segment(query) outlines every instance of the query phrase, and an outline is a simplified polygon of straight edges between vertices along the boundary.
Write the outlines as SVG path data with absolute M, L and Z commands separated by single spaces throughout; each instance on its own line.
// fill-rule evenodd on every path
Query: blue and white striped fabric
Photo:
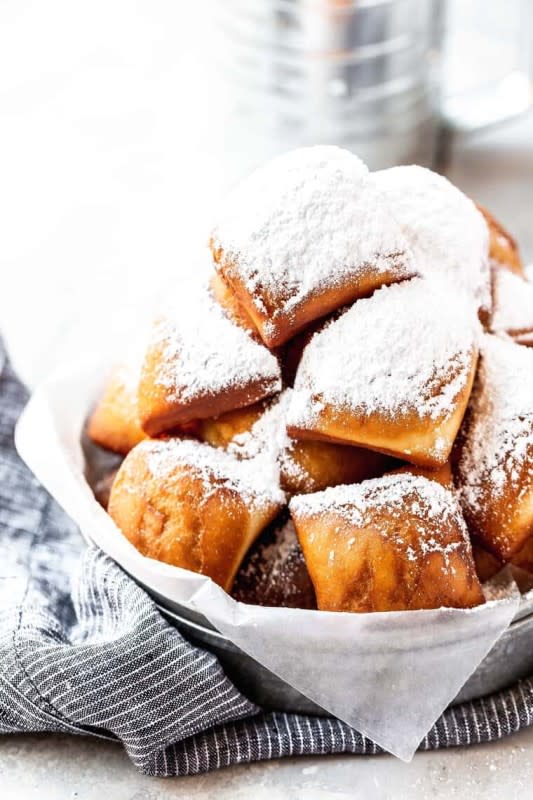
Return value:
M 120 741 L 139 771 L 158 776 L 195 774 L 233 764 L 300 754 L 345 753 L 377 753 L 378 747 L 338 720 L 277 713 L 264 713 L 245 698 L 225 676 L 215 656 L 190 644 L 161 616 L 151 599 L 107 557 L 95 549 L 87 549 L 76 529 L 18 458 L 13 445 L 14 425 L 28 396 L 9 366 L 0 344 L 0 733 L 54 731 L 97 736 Z M 495 696 L 447 710 L 422 743 L 423 750 L 495 740 L 533 723 L 533 681 L 527 681 Z

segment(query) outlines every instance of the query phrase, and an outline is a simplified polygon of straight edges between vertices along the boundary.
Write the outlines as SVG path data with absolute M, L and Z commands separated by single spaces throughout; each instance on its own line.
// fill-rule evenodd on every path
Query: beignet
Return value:
M 270 406 L 271 403 L 276 403 L 277 397 L 269 401 L 262 401 L 247 407 L 230 411 L 215 417 L 199 421 L 199 438 L 212 446 L 225 448 L 243 434 L 248 434 L 256 423 Z
M 355 155 L 336 147 L 318 146 L 299 149 L 277 157 L 245 179 L 225 201 L 221 216 L 211 236 L 210 244 L 215 266 L 254 322 L 264 342 L 270 347 L 280 346 L 312 321 L 357 298 L 368 294 L 378 287 L 411 277 L 418 272 L 411 251 L 399 226 L 388 209 L 387 200 L 371 181 L 366 167 Z
M 163 316 L 156 322 L 141 372 L 138 397 L 139 416 L 143 430 L 153 437 L 190 421 L 215 416 L 226 411 L 252 404 L 279 391 L 281 387 L 281 374 L 277 359 L 246 330 L 235 323 L 215 300 L 205 284 L 197 282 L 181 285 L 171 311 Z
M 262 534 L 249 551 L 236 577 L 231 595 L 238 601 L 257 605 L 309 609 L 316 609 L 316 600 L 314 590 L 294 527 L 291 520 L 287 520 L 283 523 L 274 524 Z
M 394 461 L 382 454 L 359 448 L 315 441 L 296 441 L 288 436 L 286 430 L 286 417 L 291 398 L 292 390 L 286 389 L 281 395 L 268 402 L 225 414 L 203 423 L 200 432 L 200 438 L 212 445 L 225 447 L 239 458 L 250 458 L 260 456 L 264 459 L 269 459 L 279 467 L 281 487 L 290 494 L 311 492 L 342 483 L 358 482 L 382 474 L 393 465 Z
M 278 514 L 284 503 L 284 496 L 275 483 L 253 466 L 237 460 L 225 452 L 192 440 L 146 440 L 132 450 L 122 464 L 112 487 L 108 512 L 127 539 L 145 556 L 209 576 L 226 590 L 230 590 L 236 573 L 249 547 L 260 533 Z
M 480 364 L 472 397 L 458 443 L 456 480 L 466 521 L 472 534 L 501 561 L 510 560 L 533 532 L 533 352 L 510 341 L 488 334 L 483 337 Z
M 290 503 L 291 513 L 316 593 L 318 608 L 322 610 L 364 612 L 438 608 L 442 606 L 468 608 L 485 602 L 476 573 L 467 529 L 454 494 L 436 482 L 422 477 L 404 474 L 386 476 L 357 485 L 341 486 L 313 494 L 293 498 Z
M 124 363 L 115 368 L 105 386 L 104 390 L 87 423 L 87 434 L 92 441 L 102 447 L 121 454 L 127 454 L 132 448 L 147 436 L 140 425 L 137 403 L 137 395 L 140 371 L 140 364 Z
M 299 439 L 316 439 L 356 445 L 377 450 L 421 466 L 437 468 L 446 463 L 466 408 L 475 373 L 480 327 L 472 306 L 461 298 L 437 290 L 437 283 L 415 279 L 376 291 L 371 298 L 358 301 L 339 318 L 315 335 L 305 350 L 297 372 L 287 427 L 290 435 Z

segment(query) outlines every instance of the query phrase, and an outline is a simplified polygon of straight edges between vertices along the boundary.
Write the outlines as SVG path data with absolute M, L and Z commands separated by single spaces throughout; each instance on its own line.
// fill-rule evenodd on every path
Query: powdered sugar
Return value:
M 312 585 L 292 520 L 288 520 L 265 532 L 252 548 L 237 575 L 232 594 L 236 599 L 244 602 L 262 605 L 301 608 L 316 608 L 316 602 Z
M 420 273 L 428 278 L 434 275 L 448 278 L 456 293 L 462 286 L 480 305 L 488 309 L 491 305 L 488 255 L 489 249 L 489 232 L 485 220 L 472 201 L 444 177 L 428 169 L 415 165 L 395 167 L 373 173 L 371 178 L 384 193 L 395 218 L 415 252 Z
M 340 148 L 320 146 L 295 150 L 273 160 L 243 181 L 225 202 L 221 218 L 212 235 L 214 249 L 222 248 L 228 260 L 232 261 L 259 311 L 265 313 L 265 298 L 276 298 L 272 319 L 279 313 L 285 314 L 324 287 L 341 285 L 360 273 L 380 274 L 385 269 L 400 279 L 411 276 L 417 271 L 408 245 L 398 226 L 388 213 L 386 200 L 368 176 L 368 169 L 356 156 Z
M 265 571 L 268 570 L 268 577 L 275 579 L 279 576 L 280 571 L 290 555 L 299 547 L 297 536 L 292 520 L 289 519 L 285 524 L 277 530 L 275 535 L 268 544 L 261 548 L 261 559 Z M 257 565 L 252 563 L 247 565 L 250 572 L 257 571 Z
M 314 516 L 333 511 L 338 513 L 356 526 L 364 525 L 369 512 L 377 510 L 390 512 L 391 516 L 408 513 L 434 521 L 441 520 L 444 524 L 453 516 L 461 516 L 456 499 L 450 491 L 435 481 L 409 473 L 386 475 L 382 477 L 365 481 L 359 484 L 342 485 L 328 488 L 323 491 L 294 497 L 290 502 L 290 510 L 297 515 Z
M 496 498 L 501 497 L 506 488 L 512 486 L 519 488 L 523 482 L 523 491 L 529 491 L 533 474 L 530 464 L 533 453 L 533 352 L 510 341 L 486 334 L 483 338 L 480 364 L 468 414 L 465 439 L 458 468 L 461 485 L 461 498 L 471 511 L 482 510 L 488 494 Z
M 291 401 L 292 389 L 286 389 L 276 398 L 255 423 L 249 432 L 237 434 L 229 444 L 227 450 L 241 458 L 247 458 L 256 457 L 278 465 L 281 475 L 305 487 L 308 478 L 307 474 L 303 468 L 291 455 L 294 442 L 288 435 L 286 429 L 287 411 Z
M 533 332 L 533 285 L 508 270 L 500 268 L 494 268 L 494 305 L 490 328 L 495 332 L 505 332 L 510 334 L 528 332 Z
M 453 411 L 456 398 L 468 382 L 476 352 L 480 328 L 471 306 L 467 301 L 436 288 L 435 282 L 415 279 L 379 290 L 371 298 L 357 301 L 354 306 L 316 335 L 306 347 L 296 375 L 295 390 L 288 417 L 289 425 L 303 428 L 310 426 L 325 405 L 349 409 L 363 416 L 379 413 L 398 420 L 402 415 L 415 413 L 421 418 L 437 419 Z
M 206 494 L 221 486 L 234 490 L 241 496 L 251 509 L 267 507 L 276 504 L 280 505 L 284 503 L 285 497 L 273 475 L 266 474 L 263 468 L 255 468 L 255 464 L 240 461 L 227 452 L 193 440 L 170 439 L 165 441 L 161 440 L 149 440 L 142 443 L 136 448 L 146 454 L 148 467 L 153 477 L 163 485 L 172 476 L 178 467 L 185 467 L 203 480 Z
M 228 445 L 227 450 L 241 458 L 251 458 L 260 454 L 271 453 L 275 460 L 278 456 L 279 452 L 289 446 L 291 441 L 286 432 L 286 423 L 285 419 L 286 411 L 290 398 L 291 390 L 286 390 L 274 399 L 253 425 L 249 431 L 236 434 Z
M 168 392 L 170 398 L 182 401 L 208 394 L 213 395 L 235 388 L 243 387 L 254 380 L 265 384 L 264 397 L 281 389 L 281 376 L 278 361 L 264 346 L 255 341 L 249 333 L 229 319 L 213 298 L 206 283 L 198 281 L 184 282 L 179 286 L 164 315 L 157 324 L 153 342 L 161 344 L 163 356 L 157 380 Z

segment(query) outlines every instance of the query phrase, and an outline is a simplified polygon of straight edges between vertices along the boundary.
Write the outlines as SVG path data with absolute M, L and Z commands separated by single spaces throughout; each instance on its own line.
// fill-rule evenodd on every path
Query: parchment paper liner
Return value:
M 107 372 L 100 360 L 79 363 L 59 370 L 37 388 L 19 423 L 15 439 L 19 453 L 47 489 L 77 523 L 86 539 L 93 542 L 148 588 L 207 617 L 217 629 L 247 653 L 312 700 L 403 760 L 410 760 L 422 739 L 513 619 L 521 596 L 510 580 L 503 597 L 471 610 L 443 609 L 425 611 L 355 614 L 259 607 L 237 603 L 208 578 L 142 556 L 130 544 L 95 500 L 84 476 L 84 461 L 80 440 L 84 420 Z

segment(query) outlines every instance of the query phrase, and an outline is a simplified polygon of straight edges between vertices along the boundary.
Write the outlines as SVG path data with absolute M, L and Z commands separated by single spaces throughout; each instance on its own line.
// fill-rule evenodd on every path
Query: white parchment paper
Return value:
M 36 390 L 18 425 L 16 440 L 19 453 L 43 484 L 79 526 L 84 536 L 102 549 L 146 587 L 175 602 L 202 613 L 229 639 L 300 692 L 398 757 L 409 761 L 424 736 L 511 622 L 521 597 L 513 585 L 505 597 L 471 610 L 444 609 L 423 611 L 357 614 L 257 607 L 236 602 L 208 578 L 142 556 L 124 537 L 96 501 L 84 477 L 84 460 L 79 438 L 91 404 L 100 389 L 106 370 L 101 361 L 80 363 L 56 372 Z

